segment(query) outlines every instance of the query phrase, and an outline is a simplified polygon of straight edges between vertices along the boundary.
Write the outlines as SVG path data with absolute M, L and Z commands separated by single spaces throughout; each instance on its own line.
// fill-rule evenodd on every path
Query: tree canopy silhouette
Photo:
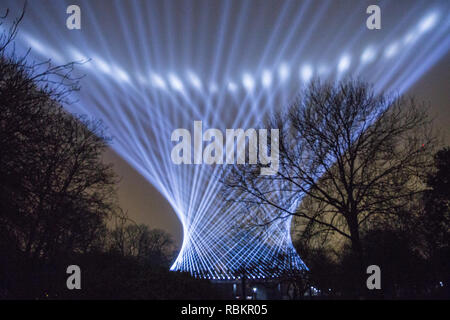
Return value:
M 64 110 L 63 105 L 71 102 L 74 92 L 79 89 L 79 78 L 73 76 L 72 71 L 76 63 L 70 63 L 60 66 L 54 66 L 50 60 L 38 63 L 29 63 L 28 54 L 18 58 L 12 47 L 20 17 L 9 30 L 3 33 L 0 39 L 0 210 L 0 233 L 9 247 L 21 252 L 27 257 L 46 258 L 61 252 L 86 251 L 95 243 L 98 233 L 105 229 L 104 217 L 110 213 L 114 206 L 114 187 L 116 179 L 111 166 L 102 162 L 102 155 L 108 140 L 100 121 L 90 119 L 85 116 L 75 117 Z
M 417 194 L 425 190 L 424 179 L 432 166 L 432 153 L 436 144 L 426 106 L 406 97 L 376 94 L 370 85 L 356 80 L 349 80 L 336 83 L 321 82 L 316 80 L 303 90 L 287 112 L 275 114 L 267 124 L 267 128 L 279 128 L 279 171 L 273 175 L 259 175 L 262 164 L 250 165 L 234 165 L 224 176 L 223 181 L 226 200 L 241 203 L 246 213 L 254 216 L 257 225 L 266 225 L 275 220 L 294 216 L 304 224 L 304 230 L 310 234 L 335 234 L 348 240 L 360 266 L 359 283 L 365 284 L 362 278 L 365 272 L 360 230 L 363 225 L 369 225 L 381 217 L 385 219 L 395 219 L 400 209 Z M 270 208 L 276 214 L 268 216 L 261 207 Z

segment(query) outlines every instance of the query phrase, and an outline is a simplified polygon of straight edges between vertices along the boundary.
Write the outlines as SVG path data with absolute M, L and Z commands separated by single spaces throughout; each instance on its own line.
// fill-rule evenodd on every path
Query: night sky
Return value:
M 85 112 L 104 119 L 117 139 L 105 155 L 105 161 L 112 161 L 117 173 L 122 179 L 119 185 L 119 203 L 134 221 L 169 231 L 179 243 L 182 238 L 182 227 L 168 198 L 174 203 L 180 200 L 174 195 L 192 192 L 186 185 L 157 180 L 159 176 L 168 175 L 160 161 L 170 161 L 165 148 L 156 149 L 152 131 L 152 123 L 162 127 L 166 120 L 170 125 L 163 128 L 169 132 L 180 126 L 186 127 L 198 118 L 197 111 L 210 121 L 210 127 L 228 128 L 234 123 L 248 120 L 250 124 L 258 123 L 258 117 L 265 114 L 255 100 L 241 106 L 239 98 L 203 106 L 198 97 L 189 101 L 199 108 L 184 116 L 180 116 L 185 107 L 183 100 L 177 100 L 176 106 L 171 110 L 173 100 L 165 98 L 163 106 L 151 114 L 150 125 L 142 120 L 142 114 L 148 111 L 145 94 L 149 93 L 143 69 L 163 75 L 168 71 L 183 76 L 186 69 L 195 70 L 205 88 L 207 82 L 219 84 L 219 90 L 225 90 L 227 81 L 238 79 L 244 71 L 258 78 L 263 67 L 275 69 L 286 60 L 292 67 L 292 72 L 298 80 L 298 66 L 307 63 L 318 74 L 322 65 L 335 69 L 344 53 L 352 57 L 348 73 L 379 84 L 385 90 L 403 90 L 430 104 L 438 126 L 446 143 L 450 142 L 450 107 L 448 29 L 443 50 L 436 42 L 422 58 L 421 51 L 432 38 L 427 35 L 420 37 L 412 47 L 404 46 L 390 58 L 384 57 L 382 51 L 401 41 L 431 11 L 438 9 L 439 21 L 429 34 L 438 30 L 445 22 L 448 27 L 449 1 L 311 1 L 307 7 L 307 1 L 226 1 L 91 1 L 68 1 L 64 2 L 30 1 L 18 40 L 21 51 L 31 46 L 36 58 L 51 57 L 56 61 L 66 62 L 78 58 L 89 58 L 101 68 L 100 61 L 108 61 L 113 75 L 120 79 L 113 81 L 98 72 L 91 74 L 88 65 L 80 72 L 88 74 L 81 84 L 80 104 L 69 110 L 75 113 Z M 272 103 L 264 101 L 266 112 L 281 107 L 298 92 L 299 82 L 292 77 L 282 87 Z M 63 27 L 66 17 L 65 8 L 70 4 L 79 4 L 83 13 L 82 31 L 70 31 Z M 369 4 L 379 4 L 382 10 L 382 29 L 369 31 L 365 28 L 366 9 Z M 361 66 L 358 58 L 369 43 L 378 49 L 376 60 L 370 66 Z M 19 12 L 22 1 L 2 1 L 1 8 L 11 7 L 13 15 Z M 241 108 L 250 108 L 248 117 L 237 117 Z M 128 92 L 129 85 L 144 97 L 137 98 Z M 155 173 L 146 170 L 146 164 L 156 164 Z M 135 148 L 136 156 L 126 147 L 135 147 L 134 143 L 147 152 Z M 165 136 L 166 147 L 170 149 L 170 140 Z M 331 72 L 329 77 L 338 78 L 338 74 Z

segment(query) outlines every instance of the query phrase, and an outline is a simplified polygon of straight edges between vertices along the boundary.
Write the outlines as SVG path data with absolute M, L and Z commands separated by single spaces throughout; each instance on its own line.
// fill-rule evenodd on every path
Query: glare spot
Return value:
M 339 61 L 338 66 L 338 70 L 339 72 L 343 72 L 347 70 L 349 68 L 350 64 L 350 57 L 348 55 L 343 55 Z
M 77 50 L 75 49 L 71 49 L 71 53 L 72 57 L 75 61 L 84 61 L 88 60 L 88 57 L 87 57 L 83 54 Z
M 152 73 L 151 77 L 152 83 L 155 87 L 162 89 L 166 89 L 166 84 L 164 80 L 158 75 L 156 73 Z
M 27 35 L 24 36 L 24 37 L 27 42 L 30 46 L 32 50 L 36 50 L 38 53 L 43 54 L 45 53 L 45 49 L 43 45 L 39 42 L 37 41 L 33 38 Z
M 237 91 L 237 85 L 233 82 L 230 81 L 228 84 L 228 90 L 233 93 Z
M 168 77 L 170 84 L 173 89 L 178 91 L 182 91 L 183 89 L 183 85 L 181 81 L 177 76 L 172 73 L 170 73 Z
M 272 73 L 268 70 L 264 70 L 262 74 L 262 85 L 266 88 L 270 87 L 272 83 Z
M 376 53 L 376 51 L 371 47 L 367 47 L 363 52 L 361 56 L 361 62 L 366 63 L 368 63 L 374 60 Z
M 390 58 L 395 55 L 398 51 L 398 45 L 397 43 L 393 43 L 386 48 L 385 52 L 385 56 L 386 58 Z
M 248 91 L 252 91 L 254 89 L 255 83 L 254 79 L 253 78 L 250 74 L 246 73 L 243 76 L 242 81 L 243 85 Z
M 196 89 L 200 90 L 202 87 L 202 83 L 198 76 L 196 74 L 191 71 L 188 72 L 188 77 L 190 82 Z
M 304 82 L 308 82 L 311 78 L 313 75 L 313 70 L 311 66 L 309 65 L 305 65 L 301 68 L 300 73 L 301 78 Z
M 46 46 L 39 41 L 30 36 L 25 34 L 23 36 L 25 40 L 31 48 L 33 50 L 39 54 L 44 56 L 47 58 L 50 56 L 52 60 L 54 60 L 59 63 L 63 63 L 63 59 L 60 54 L 55 51 L 47 46 Z
M 103 60 L 97 57 L 93 58 L 93 60 L 96 67 L 101 71 L 107 74 L 109 74 L 111 71 L 111 69 L 107 63 Z
M 437 14 L 435 13 L 431 13 L 433 14 L 430 14 L 423 19 L 421 21 L 419 24 L 419 32 L 423 33 L 433 28 L 437 20 Z
M 130 79 L 127 73 L 122 69 L 121 68 L 116 66 L 114 69 L 114 73 L 119 81 L 124 82 L 130 82 Z
M 404 40 L 403 40 L 406 45 L 414 42 L 418 37 L 417 33 L 411 32 L 409 33 L 405 36 Z
M 290 74 L 288 65 L 286 63 L 282 63 L 279 67 L 278 71 L 278 75 L 279 77 L 282 82 L 284 81 L 288 78 Z

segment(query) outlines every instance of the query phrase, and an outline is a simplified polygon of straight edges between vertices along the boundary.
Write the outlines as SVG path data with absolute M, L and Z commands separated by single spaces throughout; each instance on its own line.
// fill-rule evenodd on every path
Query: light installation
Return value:
M 82 15 L 81 30 L 67 30 L 64 25 L 66 4 L 60 2 L 49 5 L 43 1 L 30 1 L 17 44 L 22 51 L 32 47 L 30 59 L 50 58 L 57 64 L 75 60 L 90 60 L 80 66 L 78 72 L 86 74 L 77 103 L 66 106 L 74 114 L 87 114 L 103 120 L 114 138 L 112 148 L 150 182 L 172 206 L 183 227 L 183 244 L 170 270 L 186 271 L 197 277 L 225 280 L 239 278 L 244 274 L 250 278 L 274 277 L 285 271 L 307 269 L 292 245 L 290 232 L 291 218 L 280 219 L 264 228 L 249 228 L 250 217 L 241 206 L 224 202 L 221 196 L 220 166 L 200 165 L 174 165 L 169 158 L 174 143 L 170 140 L 171 132 L 178 127 L 192 129 L 193 120 L 202 120 L 205 128 L 257 128 L 271 112 L 284 108 L 302 87 L 314 78 L 337 80 L 350 76 L 359 77 L 374 84 L 377 91 L 388 90 L 404 93 L 449 50 L 449 3 L 445 1 L 408 3 L 397 5 L 387 1 L 381 1 L 383 22 L 381 30 L 369 31 L 365 24 L 365 8 L 371 3 L 364 1 L 263 1 L 165 1 L 146 2 L 79 1 Z M 21 2 L 5 0 L 1 6 L 11 8 L 11 16 L 20 11 Z M 261 213 L 269 217 L 278 215 L 273 209 L 261 208 Z M 302 200 L 300 194 L 296 199 L 285 199 L 294 207 Z

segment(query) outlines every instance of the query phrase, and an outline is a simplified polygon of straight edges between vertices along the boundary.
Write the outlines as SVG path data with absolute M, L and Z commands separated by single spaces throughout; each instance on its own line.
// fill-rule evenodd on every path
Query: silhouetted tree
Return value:
M 173 256 L 174 247 L 173 246 L 173 240 L 170 234 L 163 230 L 159 229 L 150 229 L 147 225 L 141 224 L 137 224 L 128 219 L 127 221 L 123 220 L 125 223 L 116 224 L 114 228 L 109 231 L 107 250 L 118 252 L 123 256 L 128 256 L 135 257 L 141 261 L 146 261 L 152 264 L 162 266 L 166 266 L 170 263 Z
M 82 116 L 75 117 L 62 108 L 72 102 L 74 91 L 79 90 L 79 78 L 73 76 L 74 63 L 55 67 L 50 60 L 40 63 L 31 62 L 28 53 L 21 58 L 15 54 L 13 44 L 22 15 L 12 23 L 12 27 L 0 35 L 0 298 L 55 299 L 61 298 L 92 299 L 145 299 L 217 298 L 222 297 L 209 281 L 192 279 L 189 274 L 169 272 L 167 265 L 170 261 L 173 249 L 171 236 L 164 231 L 132 223 L 115 203 L 115 186 L 117 180 L 111 166 L 103 162 L 102 154 L 109 141 L 101 122 Z M 78 264 L 82 270 L 82 290 L 67 290 L 65 269 L 72 264 Z
M 223 180 L 227 200 L 240 203 L 254 213 L 257 224 L 262 225 L 294 215 L 315 233 L 333 233 L 348 239 L 360 270 L 354 275 L 361 291 L 365 285 L 365 264 L 360 232 L 362 226 L 369 225 L 380 216 L 394 218 L 399 211 L 412 197 L 425 189 L 421 181 L 431 167 L 431 156 L 436 140 L 431 131 L 426 108 L 412 99 L 375 94 L 372 88 L 366 83 L 350 80 L 334 84 L 312 81 L 286 113 L 276 113 L 267 128 L 279 128 L 279 171 L 273 175 L 260 175 L 261 163 L 254 165 L 235 165 L 226 174 Z M 274 217 L 265 215 L 260 206 L 267 206 L 279 213 Z M 312 203 L 304 208 L 299 202 L 304 197 L 311 199 Z
M 426 251 L 432 263 L 432 268 L 434 275 L 434 285 L 445 288 L 447 299 L 450 295 L 450 204 L 450 148 L 447 147 L 440 150 L 435 154 L 434 159 L 435 169 L 428 176 L 426 181 L 429 189 L 424 193 L 424 208 L 423 215 L 419 216 L 417 224 L 420 228 L 420 232 L 424 235 L 426 246 Z
M 73 92 L 79 89 L 79 78 L 72 75 L 75 62 L 55 67 L 50 60 L 41 63 L 29 62 L 28 52 L 25 56 L 19 57 L 14 52 L 14 39 L 22 14 L 0 37 L 0 233 L 2 265 L 12 267 L 4 272 L 14 272 L 16 259 L 47 260 L 60 255 L 75 252 L 86 252 L 98 244 L 99 235 L 106 231 L 105 218 L 114 210 L 114 187 L 116 180 L 111 166 L 103 162 L 102 155 L 108 141 L 101 122 L 82 116 L 77 118 L 65 111 L 62 106 L 71 102 Z
M 335 253 L 331 252 L 331 248 L 319 247 L 314 247 L 298 239 L 293 243 L 297 251 L 310 270 L 306 273 L 308 282 L 308 290 L 311 286 L 319 290 L 322 297 L 327 296 L 338 296 L 340 287 L 339 283 L 342 280 L 340 270 L 340 261 L 336 259 Z

